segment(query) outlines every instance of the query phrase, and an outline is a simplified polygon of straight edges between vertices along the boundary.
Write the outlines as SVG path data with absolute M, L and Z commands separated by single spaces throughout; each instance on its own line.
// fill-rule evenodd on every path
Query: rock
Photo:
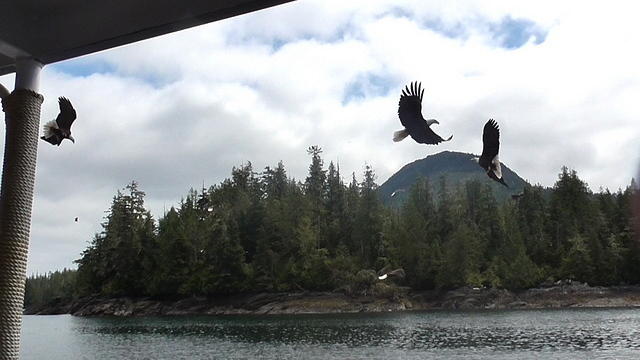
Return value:
M 526 308 L 528 305 L 528 303 L 524 301 L 513 301 L 506 306 L 509 308 Z
M 413 310 L 448 309 L 481 309 L 571 307 L 630 306 L 640 306 L 640 287 L 635 286 L 603 287 L 592 287 L 587 284 L 576 282 L 562 282 L 551 287 L 537 288 L 514 292 L 502 289 L 476 289 L 465 287 L 448 291 L 432 291 L 412 292 L 407 288 L 398 288 L 397 296 L 391 296 L 387 294 L 352 297 L 341 293 L 329 292 L 261 293 L 232 295 L 211 298 L 201 297 L 192 297 L 174 300 L 123 297 L 119 298 L 107 298 L 91 296 L 70 301 L 62 299 L 56 299 L 49 304 L 36 308 L 25 309 L 25 314 L 59 314 L 68 313 L 78 316 L 127 316 L 188 315 L 257 314 L 343 313 L 354 312 L 379 312 Z

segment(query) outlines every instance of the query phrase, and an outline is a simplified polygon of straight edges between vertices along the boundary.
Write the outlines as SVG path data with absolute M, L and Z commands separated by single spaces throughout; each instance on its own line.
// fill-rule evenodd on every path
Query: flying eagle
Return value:
M 389 267 L 385 267 L 384 269 L 377 273 L 379 274 L 378 279 L 380 280 L 384 280 L 388 278 L 389 277 L 393 278 L 402 279 L 405 277 L 405 273 L 403 269 L 399 268 L 394 270 L 390 270 Z
M 483 134 L 483 150 L 478 162 L 481 167 L 485 170 L 490 178 L 508 187 L 508 186 L 504 181 L 501 170 L 501 166 L 498 155 L 499 149 L 499 127 L 495 120 L 491 119 L 487 121 L 484 127 Z
M 410 135 L 416 142 L 426 144 L 438 144 L 441 142 L 452 140 L 452 135 L 446 140 L 435 133 L 430 127 L 433 124 L 440 124 L 437 120 L 433 119 L 425 120 L 422 115 L 421 111 L 422 107 L 421 103 L 423 98 L 424 90 L 419 82 L 413 82 L 402 90 L 399 103 L 398 113 L 401 123 L 405 128 L 401 130 L 394 132 L 393 141 L 398 142 Z
M 59 102 L 60 112 L 55 120 L 48 121 L 43 127 L 45 135 L 40 138 L 54 145 L 59 146 L 64 139 L 66 138 L 75 143 L 75 139 L 71 135 L 71 126 L 76 118 L 76 112 L 68 99 L 64 97 L 59 97 Z
M 405 189 L 399 189 L 395 191 L 389 196 L 393 197 L 397 196 L 399 193 L 404 192 L 405 192 Z

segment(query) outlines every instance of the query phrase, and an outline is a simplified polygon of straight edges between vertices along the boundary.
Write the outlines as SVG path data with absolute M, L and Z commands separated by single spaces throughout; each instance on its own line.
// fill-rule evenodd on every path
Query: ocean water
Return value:
M 80 318 L 67 315 L 49 316 L 24 316 L 21 345 L 21 359 L 317 359 L 600 359 L 640 359 L 640 309 L 593 309 L 411 312 L 368 314 L 226 316 L 119 318 Z

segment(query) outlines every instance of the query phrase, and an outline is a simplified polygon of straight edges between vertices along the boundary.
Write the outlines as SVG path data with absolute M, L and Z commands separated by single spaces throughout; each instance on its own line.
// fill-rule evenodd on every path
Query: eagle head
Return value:
M 60 140 L 68 139 L 74 143 L 75 143 L 75 140 L 73 136 L 71 135 L 71 131 L 66 129 L 60 129 L 60 132 L 62 136 L 62 139 Z

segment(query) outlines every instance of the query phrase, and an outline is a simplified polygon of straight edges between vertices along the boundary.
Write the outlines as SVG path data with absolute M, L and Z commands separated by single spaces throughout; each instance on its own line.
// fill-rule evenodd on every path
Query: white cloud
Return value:
M 325 161 L 338 161 L 347 181 L 352 171 L 361 174 L 365 162 L 373 166 L 381 183 L 406 163 L 443 150 L 479 152 L 482 124 L 492 116 L 502 128 L 501 160 L 531 182 L 552 186 L 562 165 L 574 168 L 594 189 L 626 187 L 640 160 L 637 98 L 640 93 L 640 55 L 632 44 L 639 31 L 632 3 L 611 2 L 605 7 L 579 2 L 522 2 L 504 1 L 438 2 L 375 0 L 290 2 L 289 4 L 122 47 L 45 68 L 42 75 L 43 121 L 56 117 L 58 96 L 69 96 L 80 115 L 73 129 L 76 143 L 64 143 L 59 148 L 40 142 L 29 272 L 41 272 L 71 266 L 96 231 L 115 191 L 133 179 L 138 180 L 157 219 L 165 208 L 178 203 L 190 187 L 215 184 L 229 176 L 231 167 L 250 160 L 257 171 L 283 160 L 289 174 L 303 180 L 309 163 L 306 147 L 317 144 L 323 148 Z M 410 81 L 421 80 L 425 88 L 424 115 L 441 120 L 435 130 L 443 136 L 454 134 L 453 140 L 437 147 L 391 141 L 392 132 L 401 128 L 395 112 L 400 89 Z M 523 45 L 512 49 L 501 47 L 511 26 L 534 24 L 535 31 L 524 30 Z M 7 86 L 13 79 L 6 75 L 0 79 Z

